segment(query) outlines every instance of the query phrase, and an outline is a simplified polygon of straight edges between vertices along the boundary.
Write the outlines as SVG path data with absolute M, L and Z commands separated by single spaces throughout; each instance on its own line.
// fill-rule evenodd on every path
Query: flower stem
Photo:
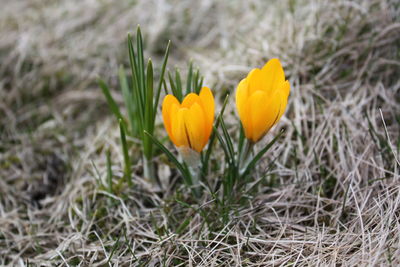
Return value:
M 153 161 L 146 158 L 146 156 L 143 156 L 143 173 L 145 178 L 153 180 L 156 180 L 161 189 L 161 183 L 156 174 L 155 166 Z
M 191 179 L 189 183 L 189 185 L 192 189 L 192 191 L 195 197 L 200 197 L 200 183 L 201 167 L 200 162 L 201 162 L 199 153 L 191 148 L 182 146 L 178 148 L 182 159 L 187 165 L 189 170 Z
M 192 178 L 192 186 L 194 194 L 196 197 L 200 197 L 200 170 L 201 170 L 200 166 L 189 166 L 189 170 Z

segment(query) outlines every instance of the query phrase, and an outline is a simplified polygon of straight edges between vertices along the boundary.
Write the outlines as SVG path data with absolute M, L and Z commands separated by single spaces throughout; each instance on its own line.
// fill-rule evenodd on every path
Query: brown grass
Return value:
M 117 1 L 3 1 L 0 10 L 0 156 L 0 265 L 104 265 L 109 261 L 110 265 L 165 266 L 262 266 L 287 265 L 306 266 L 327 265 L 396 266 L 400 264 L 400 163 L 400 53 L 400 7 L 397 1 L 386 0 L 282 1 Z M 261 182 L 243 205 L 232 211 L 230 223 L 223 226 L 207 195 L 201 202 L 209 217 L 176 203 L 175 198 L 187 199 L 183 188 L 171 185 L 179 178 L 163 156 L 156 158 L 164 187 L 160 189 L 140 176 L 141 164 L 134 165 L 136 187 L 123 189 L 121 196 L 108 193 L 102 185 L 106 178 L 106 149 L 112 152 L 114 183 L 122 177 L 123 163 L 118 128 L 95 81 L 98 76 L 104 77 L 117 89 L 117 65 L 127 63 L 126 33 L 133 30 L 140 23 L 146 39 L 146 55 L 159 62 L 167 40 L 173 43 L 170 65 L 184 68 L 191 57 L 205 76 L 205 82 L 220 100 L 226 92 L 233 93 L 238 82 L 252 67 L 260 66 L 271 57 L 280 57 L 292 86 L 288 109 L 283 119 L 264 141 L 270 140 L 281 127 L 286 129 L 284 136 L 259 166 L 256 176 Z M 231 132 L 239 127 L 231 98 L 226 119 Z M 182 232 L 176 231 L 187 217 L 191 222 Z M 221 175 L 218 170 L 208 178 L 213 182 Z M 116 98 L 121 101 L 120 91 L 114 90 Z M 160 123 L 159 135 L 165 136 Z M 272 168 L 266 173 L 266 168 L 273 161 Z

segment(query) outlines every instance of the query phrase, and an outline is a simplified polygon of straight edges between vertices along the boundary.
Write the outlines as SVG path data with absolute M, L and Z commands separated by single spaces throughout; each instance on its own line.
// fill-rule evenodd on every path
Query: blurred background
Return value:
M 100 77 L 109 83 L 117 100 L 122 102 L 116 73 L 120 64 L 128 68 L 127 33 L 135 31 L 140 23 L 145 42 L 145 57 L 151 57 L 158 67 L 169 39 L 172 43 L 168 69 L 178 67 L 184 74 L 191 59 L 205 77 L 204 84 L 211 87 L 219 102 L 227 92 L 233 95 L 238 82 L 254 67 L 261 67 L 270 58 L 279 57 L 292 86 L 288 109 L 279 126 L 287 129 L 282 145 L 273 155 L 277 157 L 278 174 L 283 184 L 307 180 L 303 187 L 293 186 L 287 197 L 301 198 L 300 192 L 311 192 L 319 186 L 326 188 L 324 198 L 333 199 L 341 198 L 351 182 L 362 200 L 372 192 L 389 191 L 398 187 L 399 167 L 395 160 L 399 157 L 400 85 L 400 2 L 395 0 L 321 1 L 290 0 L 274 1 L 251 0 L 195 1 L 159 0 L 114 1 L 110 0 L 0 0 L 0 256 L 2 264 L 22 262 L 28 257 L 35 262 L 56 258 L 54 250 L 61 242 L 65 245 L 61 250 L 78 253 L 62 242 L 91 242 L 75 233 L 71 209 L 77 198 L 95 190 L 96 181 L 93 164 L 103 173 L 105 169 L 105 148 L 111 148 L 115 157 L 116 171 L 123 162 L 118 141 L 119 131 L 96 81 Z M 238 124 L 232 98 L 227 120 L 230 125 Z M 341 252 L 343 262 L 349 261 L 351 255 L 367 253 L 357 249 L 353 252 Z M 384 252 L 372 250 L 369 255 L 383 261 Z M 370 180 L 382 179 L 376 187 L 370 188 Z M 387 195 L 388 206 L 395 204 L 394 196 Z M 349 197 L 349 206 L 357 204 L 357 198 Z M 354 228 L 350 233 L 360 235 L 359 228 Z M 341 206 L 337 203 L 337 215 Z

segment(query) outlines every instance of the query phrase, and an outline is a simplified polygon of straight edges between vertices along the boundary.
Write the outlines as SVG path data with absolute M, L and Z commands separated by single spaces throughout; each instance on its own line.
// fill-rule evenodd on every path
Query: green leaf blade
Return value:
M 254 157 L 245 168 L 243 172 L 240 176 L 243 177 L 250 173 L 250 170 L 253 169 L 258 162 L 263 156 L 275 143 L 282 135 L 284 132 L 282 129 L 281 131 L 278 135 L 274 137 L 274 139 L 270 142 L 255 156 Z
M 112 96 L 110 91 L 107 85 L 102 79 L 98 80 L 98 83 L 102 90 L 102 91 L 106 98 L 106 100 L 110 109 L 114 115 L 115 115 L 118 120 L 124 120 L 124 117 L 123 117 L 117 104 Z

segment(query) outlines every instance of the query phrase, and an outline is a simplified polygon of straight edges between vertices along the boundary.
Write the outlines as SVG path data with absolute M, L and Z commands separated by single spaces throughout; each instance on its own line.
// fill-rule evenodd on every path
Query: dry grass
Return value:
M 400 6 L 395 0 L 275 1 L 125 1 L 2 1 L 0 12 L 0 214 L 0 265 L 95 265 L 190 266 L 257 266 L 290 265 L 302 266 L 329 265 L 396 266 L 400 264 L 400 153 L 400 20 Z M 259 183 L 240 207 L 233 207 L 230 223 L 224 226 L 208 195 L 201 202 L 207 217 L 174 201 L 188 199 L 181 187 L 172 184 L 178 178 L 163 156 L 156 158 L 165 187 L 161 190 L 140 176 L 141 165 L 134 165 L 136 188 L 125 188 L 119 196 L 106 192 L 102 184 L 106 178 L 106 149 L 112 152 L 114 181 L 122 176 L 122 158 L 118 128 L 95 81 L 97 75 L 105 77 L 116 87 L 117 64 L 127 63 L 125 40 L 127 32 L 133 30 L 139 22 L 142 26 L 146 40 L 147 55 L 158 61 L 167 39 L 173 42 L 170 66 L 185 67 L 188 59 L 193 58 L 220 100 L 226 92 L 233 92 L 238 81 L 253 66 L 259 66 L 272 56 L 281 58 L 292 86 L 288 110 L 278 127 L 286 129 L 286 133 L 256 172 Z M 238 129 L 232 98 L 226 121 L 233 133 Z M 220 176 L 217 169 L 209 178 L 212 183 Z M 186 228 L 179 227 L 187 218 L 189 223 Z M 265 172 L 268 163 L 273 161 L 272 168 Z

